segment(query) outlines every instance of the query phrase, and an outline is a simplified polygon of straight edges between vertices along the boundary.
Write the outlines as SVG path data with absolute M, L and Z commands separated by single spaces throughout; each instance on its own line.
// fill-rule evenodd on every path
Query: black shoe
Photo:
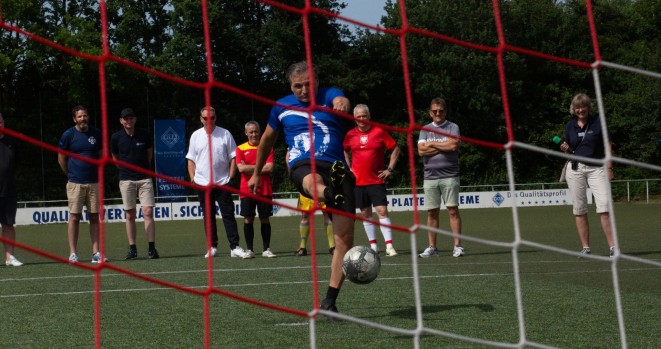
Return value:
M 157 250 L 155 249 L 153 249 L 148 251 L 148 258 L 151 259 L 158 259 L 160 257 Z
M 335 247 L 331 247 L 330 249 L 329 247 L 329 254 L 332 256 L 334 253 Z
M 136 259 L 138 257 L 137 250 L 131 249 L 130 248 L 127 254 L 125 259 L 127 260 Z
M 330 176 L 331 199 L 335 206 L 339 207 L 343 206 L 345 202 L 345 198 L 343 194 L 342 187 L 343 182 L 346 174 L 346 168 L 343 162 L 338 160 L 333 163 L 331 167 Z
M 305 256 L 307 255 L 307 251 L 306 248 L 298 248 L 296 252 L 295 251 L 295 256 Z
M 338 310 L 335 304 L 335 301 L 334 301 L 327 298 L 322 301 L 322 302 L 320 306 L 320 309 L 325 310 L 331 312 L 338 313 Z M 326 318 L 331 322 L 339 322 L 343 321 L 338 318 L 330 316 L 325 315 Z

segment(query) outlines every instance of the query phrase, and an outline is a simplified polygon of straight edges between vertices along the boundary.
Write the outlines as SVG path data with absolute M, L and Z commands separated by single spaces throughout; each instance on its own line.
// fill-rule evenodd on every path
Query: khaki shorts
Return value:
M 81 184 L 68 182 L 66 187 L 69 211 L 74 214 L 82 214 L 83 206 L 87 207 L 89 213 L 98 213 L 99 211 L 98 183 Z
M 460 182 L 459 177 L 446 178 L 429 180 L 424 180 L 424 186 L 425 202 L 424 209 L 429 210 L 440 208 L 442 202 L 445 202 L 445 207 L 458 207 L 459 205 Z
M 609 195 L 609 189 L 610 183 L 608 179 L 608 173 L 600 166 L 594 166 L 578 163 L 577 169 L 573 170 L 570 165 L 567 167 L 566 180 L 573 199 L 573 215 L 584 215 L 588 213 L 588 206 L 587 187 L 591 189 L 593 194 L 597 213 L 604 213 L 609 212 L 608 204 L 610 199 Z
M 142 206 L 152 207 L 155 205 L 154 194 L 154 187 L 151 178 L 140 180 L 120 180 L 119 185 L 122 199 L 125 210 L 131 210 L 136 208 L 136 200 L 138 197 Z

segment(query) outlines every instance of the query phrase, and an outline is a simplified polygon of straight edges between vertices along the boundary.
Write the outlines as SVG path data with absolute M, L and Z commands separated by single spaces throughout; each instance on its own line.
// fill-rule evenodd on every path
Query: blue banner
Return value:
M 168 120 L 154 120 L 154 150 L 155 172 L 164 175 L 180 180 L 185 181 L 187 165 L 186 154 L 186 137 L 185 120 L 181 119 L 172 119 Z M 162 179 L 156 178 L 156 195 L 160 198 L 159 202 L 164 202 L 184 201 L 183 196 L 187 195 L 187 187 Z

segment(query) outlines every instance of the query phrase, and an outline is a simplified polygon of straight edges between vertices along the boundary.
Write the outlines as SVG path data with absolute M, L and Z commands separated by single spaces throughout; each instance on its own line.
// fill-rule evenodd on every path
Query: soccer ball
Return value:
M 347 251 L 343 258 L 342 268 L 347 279 L 354 283 L 361 284 L 366 284 L 371 282 L 377 278 L 381 265 L 379 255 L 369 247 L 365 246 L 355 246 Z

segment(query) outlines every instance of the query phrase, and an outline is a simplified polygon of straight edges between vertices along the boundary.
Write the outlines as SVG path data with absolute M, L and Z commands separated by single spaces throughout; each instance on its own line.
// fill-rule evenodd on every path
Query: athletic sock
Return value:
M 391 225 L 391 221 L 389 217 L 385 217 L 387 218 L 383 218 L 379 219 L 381 232 L 385 241 L 392 241 L 392 229 L 388 226 L 385 225 Z
M 148 245 L 148 249 L 150 250 L 154 250 L 155 248 L 155 242 L 149 242 Z
M 130 250 L 132 251 L 136 251 L 137 249 L 137 248 L 136 244 L 131 244 L 129 247 Z
M 263 250 L 266 251 L 269 247 L 270 249 L 271 229 L 271 224 L 269 223 L 261 223 L 260 227 L 261 229 L 261 234 L 263 242 Z
M 393 248 L 392 241 L 393 240 L 387 240 L 386 243 L 386 248 Z
M 309 227 L 309 223 L 305 223 L 301 222 L 299 226 L 300 239 L 301 239 L 299 246 L 299 248 L 306 248 L 307 239 L 309 235 L 310 232 Z
M 367 221 L 363 221 L 363 225 L 367 236 L 369 241 L 375 241 L 376 243 L 376 229 L 373 223 Z
M 334 304 L 339 294 L 340 289 L 329 286 L 327 290 L 326 299 L 332 300 Z
M 333 231 L 332 222 L 325 222 L 326 233 L 327 237 L 328 243 L 329 248 L 334 248 L 335 246 L 334 236 Z

